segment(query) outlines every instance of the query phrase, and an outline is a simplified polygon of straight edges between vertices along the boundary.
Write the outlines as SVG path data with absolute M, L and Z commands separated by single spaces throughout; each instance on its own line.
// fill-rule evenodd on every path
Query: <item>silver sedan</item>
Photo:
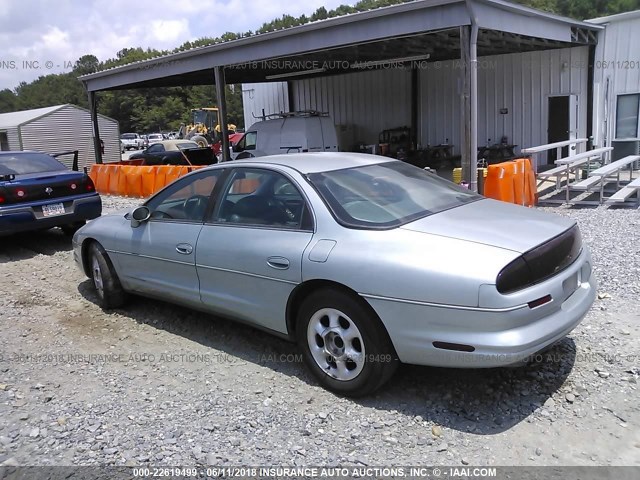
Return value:
M 583 245 L 577 224 L 566 218 L 485 198 L 408 164 L 378 156 L 341 153 L 311 153 L 276 156 L 219 164 L 182 177 L 131 211 L 101 217 L 79 230 L 74 237 L 74 258 L 94 284 L 103 308 L 122 307 L 128 294 L 148 296 L 238 320 L 297 342 L 308 367 L 324 387 L 345 395 L 365 395 L 385 384 L 400 362 L 446 367 L 483 368 L 516 364 L 563 338 L 582 320 L 594 301 L 596 290 L 589 250 Z

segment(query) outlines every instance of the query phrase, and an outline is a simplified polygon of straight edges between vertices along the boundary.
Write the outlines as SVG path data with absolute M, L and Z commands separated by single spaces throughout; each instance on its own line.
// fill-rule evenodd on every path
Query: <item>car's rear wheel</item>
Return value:
M 105 250 L 99 243 L 93 242 L 89 248 L 89 253 L 88 257 L 91 275 L 98 298 L 101 307 L 107 309 L 117 308 L 123 305 L 125 301 L 125 293 L 109 257 Z
M 61 229 L 65 235 L 72 236 L 78 230 L 87 223 L 84 221 L 78 221 L 80 222 L 76 222 L 69 224 L 60 226 Z
M 357 299 L 338 290 L 328 289 L 313 293 L 303 302 L 297 318 L 296 330 L 297 342 L 302 351 L 305 362 L 322 386 L 337 393 L 355 397 L 369 394 L 382 386 L 396 370 L 398 363 L 392 344 L 384 327 L 375 314 Z

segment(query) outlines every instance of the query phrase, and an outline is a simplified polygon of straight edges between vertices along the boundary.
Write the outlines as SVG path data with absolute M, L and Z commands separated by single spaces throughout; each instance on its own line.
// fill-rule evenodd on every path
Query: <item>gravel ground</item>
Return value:
M 640 312 L 640 211 L 608 208 L 594 209 L 549 208 L 545 210 L 576 218 L 592 251 L 600 287 L 599 299 L 581 325 L 539 360 L 525 367 L 474 371 L 402 366 L 383 391 L 370 398 L 355 400 L 340 398 L 319 388 L 298 360 L 295 346 L 234 323 L 158 302 L 135 297 L 125 309 L 105 313 L 96 305 L 91 283 L 73 266 L 70 241 L 57 231 L 0 239 L 0 322 L 0 464 L 10 465 L 344 465 L 640 465 L 640 417 L 638 399 Z M 137 203 L 129 199 L 104 197 L 105 211 L 113 211 Z

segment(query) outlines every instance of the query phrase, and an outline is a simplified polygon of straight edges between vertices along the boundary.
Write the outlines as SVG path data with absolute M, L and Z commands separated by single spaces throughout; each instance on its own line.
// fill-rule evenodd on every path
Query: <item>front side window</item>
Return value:
M 421 169 L 399 161 L 351 168 L 308 175 L 308 179 L 316 188 L 338 221 L 345 226 L 355 228 L 391 228 L 467 203 L 484 198 L 468 190 L 442 179 Z
M 297 187 L 286 176 L 270 170 L 245 168 L 239 168 L 233 171 L 225 188 L 224 195 L 218 209 L 214 214 L 214 221 L 229 224 L 266 226 L 295 229 L 307 228 L 309 216 L 304 199 Z
M 616 139 L 633 138 L 640 138 L 640 135 L 638 131 L 638 121 L 640 110 L 640 94 L 628 94 L 624 95 L 619 95 L 617 99 L 616 118 Z
M 255 150 L 257 141 L 257 132 L 247 132 L 237 144 L 238 150 L 242 151 L 247 150 Z
M 147 201 L 146 205 L 150 211 L 152 220 L 174 220 L 196 222 L 202 222 L 212 193 L 217 181 L 223 171 L 218 169 L 183 178 Z

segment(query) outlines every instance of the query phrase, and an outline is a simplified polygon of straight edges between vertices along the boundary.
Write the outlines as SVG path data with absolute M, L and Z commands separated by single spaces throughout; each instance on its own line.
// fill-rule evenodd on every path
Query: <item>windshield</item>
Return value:
M 160 134 L 152 134 L 147 137 L 150 139 L 161 139 L 164 137 Z
M 216 122 L 215 111 L 203 110 L 193 110 L 193 120 L 195 125 L 199 123 L 204 125 L 208 127 L 212 127 Z
M 317 189 L 339 222 L 346 226 L 358 228 L 390 228 L 482 198 L 481 196 L 418 168 L 402 162 L 393 161 L 386 163 L 352 168 L 308 175 L 308 179 Z
M 66 167 L 49 155 L 37 153 L 18 153 L 9 155 L 0 155 L 0 175 L 6 175 L 13 174 L 18 175 L 59 171 L 65 171 Z

